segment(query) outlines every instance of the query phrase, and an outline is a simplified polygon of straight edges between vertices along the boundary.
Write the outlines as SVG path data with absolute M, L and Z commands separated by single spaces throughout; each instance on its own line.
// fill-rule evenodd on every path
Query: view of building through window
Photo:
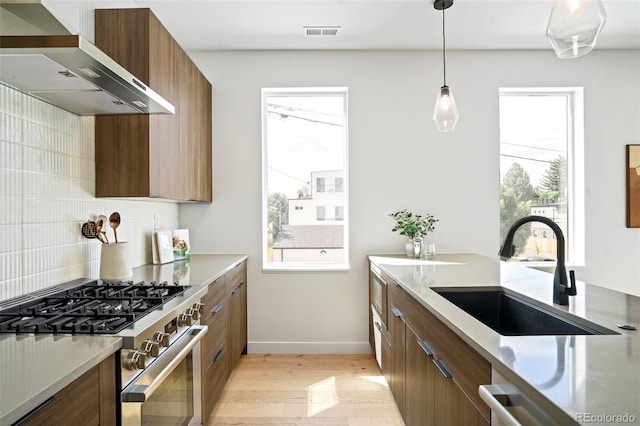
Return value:
M 276 269 L 341 269 L 348 266 L 347 216 L 347 130 L 347 90 L 341 89 L 263 89 L 263 132 L 264 244 L 263 267 Z
M 500 229 L 502 241 L 511 225 L 520 218 L 532 215 L 548 217 L 556 223 L 564 232 L 567 253 L 571 253 L 574 211 L 574 199 L 575 183 L 571 178 L 575 169 L 574 147 L 576 142 L 574 129 L 575 105 L 574 95 L 577 89 L 556 90 L 540 89 L 501 89 L 499 98 L 500 142 Z M 516 248 L 515 257 L 523 261 L 556 261 L 557 242 L 554 234 L 548 226 L 538 222 L 530 222 L 521 227 L 514 240 Z

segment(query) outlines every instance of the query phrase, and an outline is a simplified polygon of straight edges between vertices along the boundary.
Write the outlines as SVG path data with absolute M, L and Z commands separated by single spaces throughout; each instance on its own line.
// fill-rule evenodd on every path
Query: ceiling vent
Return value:
M 342 28 L 339 26 L 304 26 L 303 29 L 304 36 L 308 37 L 323 36 L 338 36 L 338 31 Z

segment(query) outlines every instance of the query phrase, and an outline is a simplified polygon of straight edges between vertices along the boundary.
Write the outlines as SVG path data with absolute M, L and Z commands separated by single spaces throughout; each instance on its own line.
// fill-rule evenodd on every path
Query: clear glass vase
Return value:
M 423 239 L 421 236 L 417 236 L 412 239 L 413 251 L 413 257 L 416 258 L 421 258 L 423 254 L 424 249 L 423 244 Z

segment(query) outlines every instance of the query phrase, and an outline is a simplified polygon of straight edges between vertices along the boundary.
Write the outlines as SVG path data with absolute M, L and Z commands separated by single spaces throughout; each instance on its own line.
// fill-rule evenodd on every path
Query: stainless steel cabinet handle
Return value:
M 501 425 L 510 426 L 521 426 L 521 423 L 511 415 L 511 414 L 505 407 L 509 404 L 507 395 L 497 386 L 493 385 L 479 385 L 479 395 L 487 404 L 491 409 L 493 414 L 499 418 Z
M 223 305 L 221 304 L 217 304 L 219 305 L 214 306 L 211 311 L 212 314 L 218 313 L 222 308 Z
M 391 309 L 394 315 L 394 316 L 399 317 L 403 317 L 403 313 L 398 309 L 394 307 L 391 308 Z
M 382 328 L 381 326 L 378 322 L 375 322 L 375 326 L 380 332 Z
M 444 366 L 441 362 L 440 360 L 434 358 L 432 361 L 444 376 L 445 378 L 450 379 L 453 377 Z
M 426 354 L 428 356 L 433 356 L 433 352 L 431 350 L 427 345 L 425 341 L 421 340 L 417 340 L 419 345 Z
M 233 289 L 231 293 L 233 294 L 237 293 L 244 284 L 244 282 L 240 283 L 234 290 Z
M 223 352 L 223 349 L 219 349 L 216 353 L 214 357 L 213 358 L 213 362 L 218 361 L 218 360 L 221 356 Z

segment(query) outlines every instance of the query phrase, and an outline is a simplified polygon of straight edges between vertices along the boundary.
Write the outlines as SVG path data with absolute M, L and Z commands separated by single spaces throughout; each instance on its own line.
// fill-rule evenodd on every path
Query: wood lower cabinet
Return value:
M 450 329 L 389 277 L 383 276 L 388 281 L 390 354 L 388 383 L 404 420 L 408 426 L 449 425 L 486 425 L 490 423 L 490 409 L 478 396 L 478 385 L 491 383 L 491 365 Z
M 203 340 L 202 346 L 202 414 L 203 424 L 206 424 L 212 410 L 219 399 L 228 377 L 226 350 L 227 306 L 225 282 L 224 274 L 210 284 L 206 296 L 201 300 L 204 305 L 204 313 L 201 319 L 201 323 L 210 327 Z
M 128 9 L 95 9 L 95 42 L 98 47 L 177 108 L 175 114 L 95 116 L 96 197 L 144 197 L 163 198 L 180 201 L 212 201 L 212 122 L 211 85 L 148 7 Z
M 404 303 L 404 295 L 401 289 L 397 285 L 391 284 L 388 287 L 389 312 L 388 317 L 388 330 L 390 338 L 390 379 L 389 386 L 401 414 L 405 419 L 405 384 L 406 370 L 405 360 L 406 332 L 406 326 L 402 311 Z
M 57 424 L 80 425 L 95 425 L 108 426 L 116 424 L 116 397 L 117 393 L 115 380 L 116 374 L 116 355 L 111 355 L 56 394 L 52 398 L 35 410 L 19 424 L 23 425 L 36 426 Z
M 229 356 L 228 361 L 229 371 L 233 370 L 240 360 L 240 356 L 246 352 L 247 340 L 247 291 L 246 280 L 247 276 L 246 269 L 246 262 L 241 262 L 232 269 L 227 275 L 226 287 L 228 292 L 229 312 L 229 320 L 227 326 L 227 331 L 229 347 Z
M 471 400 L 467 394 L 463 392 L 452 378 L 446 378 L 439 371 L 435 373 L 434 384 L 434 395 L 435 399 L 434 422 L 435 425 L 489 425 L 490 421 Z
M 409 425 L 421 425 L 425 426 L 436 425 L 443 425 L 449 423 L 439 423 L 435 421 L 434 416 L 435 407 L 436 403 L 433 395 L 437 392 L 435 388 L 435 372 L 436 368 L 432 361 L 433 357 L 428 352 L 419 336 L 407 326 L 406 353 L 405 352 L 406 364 L 406 385 L 405 422 Z
M 241 353 L 246 353 L 247 337 L 247 310 L 246 261 L 242 261 L 236 265 L 229 271 L 210 284 L 206 296 L 201 300 L 204 305 L 204 313 L 201 319 L 201 323 L 208 326 L 209 330 L 203 340 L 202 357 L 202 423 L 206 424 L 221 395 L 229 376 L 239 361 Z

